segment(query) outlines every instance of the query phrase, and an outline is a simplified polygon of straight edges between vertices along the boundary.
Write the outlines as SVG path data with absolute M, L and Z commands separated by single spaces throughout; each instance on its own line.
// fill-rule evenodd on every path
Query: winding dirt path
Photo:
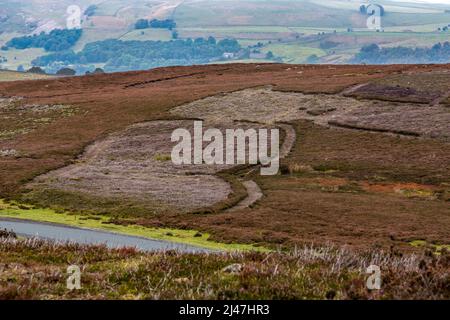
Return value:
M 259 186 L 255 181 L 251 180 L 244 181 L 240 180 L 246 189 L 247 197 L 241 200 L 238 204 L 224 211 L 228 213 L 242 210 L 250 207 L 262 198 L 264 194 Z M 296 131 L 291 125 L 287 124 L 281 124 L 279 125 L 285 132 L 285 138 L 282 145 L 280 149 L 280 159 L 285 158 L 290 152 L 294 146 L 296 139 Z
M 367 83 L 361 83 L 363 84 L 358 84 L 345 89 L 339 94 L 342 96 L 346 96 L 350 95 L 359 89 L 364 87 L 369 84 Z
M 450 97 L 450 90 L 448 91 L 439 97 L 432 101 L 430 105 L 435 107 L 438 106 L 449 97 Z
M 295 144 L 297 138 L 296 137 L 296 132 L 292 125 L 286 124 L 281 124 L 280 127 L 284 130 L 286 135 L 282 145 L 280 149 L 280 159 L 287 157 L 290 152 L 293 148 Z
M 258 185 L 257 183 L 252 180 L 247 180 L 249 181 L 243 181 L 242 183 L 246 189 L 247 193 L 247 197 L 241 201 L 233 207 L 226 210 L 224 211 L 227 212 L 234 212 L 243 209 L 248 208 L 259 200 L 263 197 L 263 193 L 261 189 Z

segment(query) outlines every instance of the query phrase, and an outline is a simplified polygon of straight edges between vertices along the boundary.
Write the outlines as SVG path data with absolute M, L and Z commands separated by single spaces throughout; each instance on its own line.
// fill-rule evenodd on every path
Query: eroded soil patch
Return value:
M 319 94 L 307 95 L 300 93 L 272 91 L 268 89 L 249 89 L 224 95 L 215 96 L 200 100 L 172 109 L 171 112 L 179 116 L 190 117 L 198 117 L 213 123 L 230 122 L 234 120 L 244 120 L 268 123 L 283 122 L 301 119 L 310 120 L 317 124 L 326 126 L 330 125 L 372 131 L 447 139 L 450 139 L 450 113 L 447 108 L 441 105 L 435 106 L 430 106 L 408 103 L 396 103 L 385 101 L 358 100 L 337 95 L 327 95 Z
M 231 192 L 229 184 L 212 174 L 226 167 L 201 165 L 191 165 L 175 166 L 169 158 L 174 145 L 170 139 L 172 131 L 178 128 L 189 128 L 193 126 L 193 121 L 155 121 L 134 125 L 121 132 L 112 135 L 89 146 L 83 156 L 74 164 L 38 177 L 30 186 L 33 190 L 53 189 L 76 193 L 83 193 L 95 196 L 120 199 L 124 201 L 133 201 L 151 206 L 151 211 L 159 212 L 175 208 L 182 211 L 187 211 L 197 208 L 209 206 L 226 198 Z
M 266 196 L 254 206 L 231 213 L 220 213 L 212 215 L 158 215 L 142 219 L 142 224 L 157 226 L 165 225 L 211 232 L 215 238 L 228 241 L 255 242 L 283 245 L 327 241 L 361 247 L 402 243 L 416 239 L 448 244 L 448 201 L 407 197 L 353 188 L 352 181 L 405 184 L 410 183 L 438 185 L 448 182 L 448 145 L 434 139 L 400 138 L 396 136 L 336 128 L 328 124 L 332 119 L 358 126 L 360 119 L 369 118 L 362 126 L 379 131 L 391 115 L 396 129 L 412 131 L 422 136 L 444 137 L 446 119 L 436 115 L 437 109 L 413 103 L 395 103 L 387 101 L 361 101 L 348 97 L 318 94 L 310 95 L 287 92 L 273 92 L 266 89 L 237 91 L 230 94 L 219 94 L 252 86 L 272 84 L 278 90 L 301 90 L 305 92 L 341 92 L 346 87 L 369 81 L 369 76 L 359 77 L 356 73 L 329 71 L 321 67 L 311 71 L 283 67 L 277 74 L 259 72 L 269 66 L 252 66 L 256 72 L 245 74 L 243 66 L 239 66 L 239 73 L 213 69 L 217 73 L 149 83 L 144 88 L 139 86 L 124 88 L 127 84 L 166 78 L 171 71 L 167 69 L 132 75 L 119 79 L 109 75 L 93 80 L 77 78 L 70 81 L 81 92 L 89 91 L 89 95 L 66 91 L 67 81 L 49 82 L 51 92 L 37 84 L 30 95 L 43 100 L 76 100 L 89 110 L 89 116 L 67 124 L 73 131 L 56 128 L 46 137 L 39 131 L 26 142 L 31 146 L 39 146 L 38 139 L 55 142 L 49 147 L 71 146 L 67 150 L 74 150 L 73 132 L 84 133 L 69 159 L 88 141 L 94 141 L 106 132 L 121 130 L 130 124 L 165 117 L 172 106 L 179 105 L 171 115 L 178 117 L 203 118 L 215 126 L 230 125 L 236 120 L 249 120 L 261 123 L 301 119 L 312 120 L 298 125 L 296 146 L 285 161 L 295 172 L 262 179 L 254 178 Z M 305 189 L 298 175 L 324 175 L 323 184 L 331 184 L 322 190 L 317 188 Z M 149 196 L 147 200 L 148 208 L 177 207 Z M 169 161 L 165 150 L 160 150 L 148 157 L 161 164 Z M 33 168 L 42 167 L 43 159 L 56 159 L 62 164 L 55 152 L 33 163 Z M 118 202 L 123 205 L 142 197 L 119 195 Z M 422 110 L 432 110 L 422 119 L 414 116 L 412 122 L 408 116 Z M 7 172 L 24 172 L 15 162 L 8 163 Z M 330 177 L 344 179 L 347 183 L 325 181 Z M 213 94 L 217 95 L 191 103 L 185 103 Z M 53 132 L 60 132 L 59 140 L 50 140 L 55 136 Z M 17 92 L 18 88 L 8 87 L 8 92 Z M 388 68 L 405 70 L 411 67 L 393 67 Z M 102 183 L 106 185 L 111 181 L 103 178 Z M 374 78 L 386 75 L 380 71 Z M 97 188 L 110 190 L 110 185 Z M 8 149 L 23 150 L 12 145 Z M 428 133 L 436 127 L 437 134 Z M 53 181 L 47 180 L 47 186 L 52 186 Z M 278 83 L 288 77 L 289 82 Z M 53 161 L 46 168 L 55 167 Z M 188 198 L 183 196 L 183 207 Z M 17 178 L 2 179 L 12 181 Z
M 410 72 L 393 75 L 380 79 L 375 80 L 368 84 L 360 87 L 352 92 L 350 95 L 362 98 L 406 102 L 431 103 L 440 97 L 445 95 L 450 89 L 450 72 L 447 70 L 438 70 L 440 71 L 422 72 Z
M 194 164 L 175 165 L 171 160 L 171 152 L 176 143 L 171 141 L 171 134 L 175 129 L 184 128 L 190 131 L 193 139 L 193 129 L 194 121 L 188 120 L 177 120 L 175 121 L 154 121 L 142 123 L 131 126 L 125 130 L 111 135 L 90 145 L 82 156 L 73 164 L 37 177 L 28 187 L 33 191 L 27 195 L 34 201 L 39 202 L 39 197 L 44 198 L 52 197 L 58 202 L 58 198 L 66 197 L 70 203 L 70 197 L 85 197 L 105 199 L 111 199 L 123 203 L 136 203 L 147 209 L 147 213 L 175 212 L 179 214 L 212 206 L 227 199 L 233 192 L 229 183 L 215 175 L 220 171 L 234 167 L 231 165 L 220 165 Z M 240 128 L 247 129 L 250 125 L 236 123 L 226 127 L 214 126 L 222 131 L 226 128 Z M 194 154 L 194 143 L 192 143 L 192 154 Z M 224 155 L 226 155 L 225 145 L 224 143 Z M 96 207 L 102 207 L 99 202 Z M 204 131 L 208 128 L 205 124 Z
M 447 164 L 450 160 L 448 143 L 430 139 L 402 138 L 384 134 L 324 127 L 307 121 L 299 121 L 294 123 L 298 138 L 293 149 L 282 163 L 291 170 L 276 176 L 263 177 L 258 175 L 252 177 L 264 193 L 264 197 L 249 208 L 240 208 L 232 212 L 201 216 L 186 216 L 181 219 L 171 219 L 170 223 L 177 225 L 182 223 L 194 228 L 211 232 L 215 239 L 225 241 L 239 241 L 277 245 L 296 245 L 300 243 L 333 243 L 361 248 L 398 246 L 405 250 L 412 250 L 409 241 L 416 239 L 424 239 L 430 242 L 444 244 L 449 243 L 450 214 L 448 202 L 450 172 Z

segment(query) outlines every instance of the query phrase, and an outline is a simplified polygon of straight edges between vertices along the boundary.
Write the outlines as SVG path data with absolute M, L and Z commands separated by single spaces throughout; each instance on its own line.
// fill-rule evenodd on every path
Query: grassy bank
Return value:
M 194 230 L 184 230 L 165 228 L 151 228 L 133 224 L 125 225 L 114 224 L 109 217 L 101 215 L 80 215 L 64 212 L 60 213 L 48 208 L 35 208 L 30 206 L 12 202 L 8 203 L 0 199 L 0 218 L 7 218 L 20 219 L 41 222 L 61 224 L 69 226 L 107 231 L 125 235 L 136 236 L 152 239 L 169 241 L 202 247 L 215 250 L 234 251 L 234 250 L 245 251 L 253 250 L 260 251 L 265 251 L 268 249 L 245 244 L 228 244 L 210 241 L 210 235 L 207 233 L 200 233 Z
M 61 245 L 36 240 L 17 240 L 9 238 L 0 241 L 0 299 L 216 299 L 449 299 L 449 254 L 436 256 L 432 254 L 400 256 L 392 252 L 385 253 L 375 250 L 359 253 L 332 247 L 305 247 L 289 253 L 227 253 L 218 255 L 200 254 L 182 254 L 173 252 L 159 253 L 144 253 L 129 249 L 110 250 L 103 246 Z M 66 286 L 67 267 L 74 264 L 81 268 L 81 290 L 69 291 Z M 369 276 L 366 272 L 367 267 L 372 264 L 381 267 L 381 290 L 368 290 L 366 284 Z

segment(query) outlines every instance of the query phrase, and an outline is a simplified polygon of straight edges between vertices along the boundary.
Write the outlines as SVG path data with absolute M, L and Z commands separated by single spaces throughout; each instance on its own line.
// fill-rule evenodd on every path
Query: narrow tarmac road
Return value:
M 83 244 L 104 244 L 108 247 L 112 248 L 129 247 L 135 247 L 140 250 L 147 251 L 162 251 L 173 250 L 185 253 L 211 253 L 215 251 L 204 248 L 188 245 L 166 241 L 148 239 L 141 237 L 131 236 L 97 230 L 85 229 L 54 224 L 12 219 L 0 219 L 0 229 L 12 230 L 18 235 L 31 238 L 33 237 L 60 242 L 73 242 Z

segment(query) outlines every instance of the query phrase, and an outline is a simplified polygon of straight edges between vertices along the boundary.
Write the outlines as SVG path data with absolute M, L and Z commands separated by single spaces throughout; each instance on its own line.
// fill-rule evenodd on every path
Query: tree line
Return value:
M 404 64 L 427 63 L 450 63 L 450 42 L 447 41 L 443 43 L 438 43 L 429 48 L 412 48 L 400 46 L 388 48 L 382 48 L 375 44 L 367 45 L 361 48 L 360 52 L 356 54 L 352 61 L 355 63 L 380 64 Z
M 40 34 L 28 36 L 16 37 L 7 42 L 5 46 L 1 49 L 6 50 L 9 48 L 21 49 L 34 48 L 43 48 L 47 51 L 61 51 L 66 50 L 70 48 L 78 41 L 82 34 L 82 29 L 56 29 L 48 33 L 41 32 Z
M 181 40 L 161 41 L 123 41 L 115 39 L 94 42 L 86 44 L 83 50 L 77 53 L 71 50 L 62 52 L 58 52 L 39 57 L 32 61 L 33 66 L 47 67 L 46 69 L 54 70 L 69 65 L 84 65 L 101 63 L 105 63 L 105 71 L 112 72 L 117 71 L 136 70 L 140 70 L 163 66 L 178 65 L 187 65 L 207 63 L 213 60 L 218 60 L 227 52 L 237 53 L 242 50 L 240 45 L 235 39 L 225 39 L 218 41 L 212 36 L 206 39 L 202 38 Z
M 144 19 L 139 19 L 135 24 L 135 29 L 159 28 L 163 29 L 167 29 L 171 30 L 175 28 L 176 24 L 174 20 L 170 19 L 161 20 L 155 19 L 150 20 Z

